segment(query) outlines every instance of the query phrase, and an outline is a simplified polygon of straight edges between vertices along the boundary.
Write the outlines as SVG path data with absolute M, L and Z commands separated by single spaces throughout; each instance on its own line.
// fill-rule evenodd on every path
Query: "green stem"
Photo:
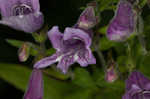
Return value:
M 136 63 L 135 65 L 134 60 L 132 56 L 131 48 L 129 43 L 127 43 L 128 47 L 127 51 L 128 55 L 128 67 L 130 74 L 136 66 Z
M 141 16 L 141 9 L 137 4 L 137 9 L 140 9 L 136 11 L 137 15 L 137 17 L 136 22 L 137 20 L 136 29 L 136 33 L 138 37 L 140 43 L 142 47 L 143 54 L 146 55 L 148 51 L 146 49 L 146 43 L 144 37 L 143 30 L 144 26 L 142 17 Z
M 96 42 L 94 42 L 94 45 L 93 45 L 97 54 L 98 54 L 98 56 L 100 59 L 101 64 L 103 69 L 104 69 L 104 72 L 106 72 L 106 62 L 102 53 L 99 49 L 99 46 L 97 46 L 97 44 L 100 45 L 97 43 L 96 45 Z

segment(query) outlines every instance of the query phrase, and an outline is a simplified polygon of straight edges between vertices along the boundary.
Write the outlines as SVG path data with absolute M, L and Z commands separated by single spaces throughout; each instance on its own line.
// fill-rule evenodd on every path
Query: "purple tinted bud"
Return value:
M 23 99 L 43 99 L 43 84 L 42 71 L 37 69 L 35 69 L 32 71 L 32 75 L 31 75 L 28 87 Z
M 127 39 L 134 30 L 135 24 L 134 17 L 134 13 L 132 7 L 132 5 L 128 2 L 124 0 L 121 0 L 118 5 L 118 10 L 117 8 L 116 14 L 112 20 L 111 21 L 108 27 L 107 32 L 107 36 L 109 40 L 118 41 L 123 41 Z
M 88 6 L 82 13 L 79 18 L 77 23 L 79 28 L 88 29 L 89 29 L 93 27 L 97 24 L 97 17 L 96 19 L 94 8 L 92 6 Z
M 2 12 L 0 12 L 2 16 L 2 20 L 0 20 L 0 24 L 3 24 L 11 27 L 15 29 L 20 30 L 22 31 L 31 33 L 36 31 L 36 30 L 40 29 L 43 24 L 44 20 L 43 19 L 43 15 L 40 11 L 40 9 L 39 0 L 0 0 L 0 11 Z
M 114 67 L 115 64 L 113 62 L 110 67 L 107 69 L 105 78 L 107 82 L 111 83 L 115 81 L 117 78 L 118 77 Z
M 131 74 L 126 81 L 126 91 L 123 97 L 121 98 L 124 99 L 150 99 L 150 80 L 147 78 L 142 74 L 139 72 L 135 71 L 131 73 Z
M 25 62 L 28 58 L 30 53 L 30 47 L 29 43 L 26 42 L 24 43 L 23 44 L 19 49 L 18 54 L 19 59 L 21 62 Z

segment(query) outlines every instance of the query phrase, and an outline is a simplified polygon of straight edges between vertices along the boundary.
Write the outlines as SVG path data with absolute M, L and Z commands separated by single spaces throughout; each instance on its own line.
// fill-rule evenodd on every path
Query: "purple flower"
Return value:
M 140 72 L 134 71 L 134 73 L 133 71 L 127 80 L 126 83 L 126 92 L 122 99 L 150 99 L 150 80 L 147 78 L 142 74 Z
M 34 68 L 43 68 L 48 66 L 56 62 L 59 62 L 57 66 L 57 68 L 61 69 L 63 73 L 66 73 L 70 65 L 74 63 L 75 62 L 77 62 L 83 67 L 87 66 L 89 64 L 95 64 L 96 62 L 96 61 L 90 49 L 91 42 L 91 38 L 88 33 L 81 29 L 75 28 L 71 28 L 67 27 L 64 32 L 64 34 L 62 34 L 59 30 L 57 26 L 54 26 L 48 33 L 49 39 L 51 40 L 53 47 L 57 50 L 56 53 L 51 56 L 45 58 L 41 60 L 34 65 Z
M 42 71 L 37 69 L 34 69 L 31 76 L 29 83 L 28 88 L 25 94 L 23 99 L 43 99 L 43 82 L 42 75 Z
M 77 23 L 78 27 L 85 29 L 89 29 L 93 27 L 97 24 L 97 19 L 95 15 L 94 8 L 92 6 L 88 6 L 82 13 L 79 18 Z
M 132 5 L 128 2 L 124 0 L 121 0 L 118 6 L 118 8 L 116 12 L 116 14 L 110 23 L 107 30 L 107 36 L 109 40 L 119 41 L 123 41 L 127 39 L 134 30 L 135 24 L 134 19 L 134 15 L 132 7 Z
M 96 60 L 92 53 L 90 48 L 91 44 L 92 31 L 90 28 L 94 26 L 95 22 L 94 15 L 94 9 L 91 7 L 87 7 L 89 8 L 85 9 L 79 18 L 77 24 L 71 28 L 72 27 L 67 27 L 63 33 L 60 32 L 57 26 L 55 26 L 48 32 L 48 36 L 53 46 L 56 50 L 56 53 L 51 56 L 44 58 L 38 62 L 34 65 L 34 68 L 43 68 L 48 66 L 56 62 L 58 62 L 57 68 L 58 68 L 64 73 L 66 73 L 70 65 L 71 65 L 76 62 L 77 62 L 83 67 L 89 66 L 87 65 L 90 64 L 96 64 Z
M 0 0 L 0 9 L 2 17 L 2 20 L 0 22 L 2 24 L 7 25 L 15 29 L 24 31 L 25 32 L 34 32 L 40 28 L 43 24 L 44 20 L 43 19 L 43 15 L 40 11 L 40 9 L 39 0 Z

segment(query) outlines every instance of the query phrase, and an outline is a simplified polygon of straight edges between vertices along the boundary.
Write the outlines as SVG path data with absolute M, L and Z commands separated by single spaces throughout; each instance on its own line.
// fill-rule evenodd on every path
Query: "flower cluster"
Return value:
M 29 83 L 28 88 L 24 96 L 24 99 L 43 99 L 43 85 L 42 70 L 40 69 L 50 66 L 58 61 L 57 68 L 60 69 L 65 75 L 68 71 L 70 66 L 77 62 L 82 67 L 86 67 L 91 64 L 96 64 L 96 59 L 93 54 L 91 48 L 93 33 L 93 27 L 95 27 L 98 22 L 97 15 L 96 17 L 94 6 L 88 5 L 86 9 L 82 12 L 74 26 L 70 27 L 66 27 L 63 33 L 60 31 L 58 26 L 53 26 L 48 32 L 48 37 L 51 42 L 52 46 L 56 51 L 53 55 L 45 57 L 35 63 L 34 66 Z M 11 27 L 15 29 L 23 31 L 28 33 L 32 33 L 38 30 L 43 26 L 44 22 L 44 16 L 40 11 L 40 7 L 39 0 L 0 0 L 0 9 L 2 17 L 0 23 Z M 134 31 L 136 27 L 136 23 L 135 14 L 133 8 L 134 0 L 120 0 L 117 6 L 117 9 L 113 18 L 110 22 L 108 26 L 106 37 L 110 40 L 115 41 L 125 41 Z M 150 80 L 145 77 L 139 72 L 135 71 L 129 77 L 126 82 L 126 92 L 122 98 L 123 99 L 150 99 Z M 26 61 L 29 56 L 30 50 L 30 44 L 24 43 L 19 51 L 19 58 L 22 62 Z M 115 72 L 114 64 L 107 69 L 105 79 L 110 83 L 114 82 L 118 77 L 116 70 Z

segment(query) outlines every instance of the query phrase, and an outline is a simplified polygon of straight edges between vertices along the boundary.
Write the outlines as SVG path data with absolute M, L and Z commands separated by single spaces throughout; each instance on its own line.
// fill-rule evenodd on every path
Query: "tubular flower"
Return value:
M 123 41 L 127 39 L 134 30 L 135 25 L 134 14 L 132 7 L 132 4 L 124 0 L 121 0 L 119 4 L 118 3 L 118 8 L 116 12 L 116 14 L 112 20 L 111 21 L 108 27 L 107 32 L 107 36 L 109 40 L 118 41 Z
M 31 33 L 36 31 L 37 30 L 42 26 L 44 21 L 43 19 L 43 15 L 40 11 L 40 9 L 39 0 L 0 0 L 0 11 L 2 16 L 2 20 L 0 20 L 0 23 L 11 27 L 15 29 L 20 30 L 22 31 Z
M 74 63 L 74 62 L 78 62 L 80 65 L 84 67 L 88 65 L 89 64 L 95 64 L 96 62 L 96 61 L 90 49 L 91 41 L 91 39 L 87 32 L 86 32 L 83 30 L 76 28 L 69 28 L 69 27 L 65 29 L 64 34 L 60 33 L 57 26 L 54 26 L 48 33 L 49 39 L 51 40 L 53 47 L 57 50 L 56 53 L 51 56 L 45 58 L 41 60 L 34 65 L 35 68 L 43 68 L 48 66 L 56 62 L 59 62 L 57 66 L 58 68 L 62 70 L 63 73 L 66 73 L 70 65 Z
M 134 71 L 134 73 L 133 71 L 127 80 L 126 83 L 126 92 L 122 99 L 150 99 L 150 80 L 147 78 L 142 74 L 140 72 Z
M 24 96 L 24 99 L 43 99 L 43 83 L 42 74 L 41 70 L 35 69 L 34 69 L 31 76 L 29 83 L 28 88 Z
M 48 66 L 56 62 L 58 62 L 57 68 L 58 68 L 64 73 L 66 73 L 70 65 L 71 65 L 76 62 L 77 62 L 83 67 L 84 67 L 88 66 L 88 64 L 96 64 L 96 60 L 92 53 L 90 48 L 92 40 L 91 39 L 92 33 L 93 33 L 91 29 L 90 28 L 94 26 L 95 22 L 95 20 L 93 16 L 94 14 L 93 8 L 89 7 L 86 9 L 85 9 L 79 18 L 77 23 L 71 28 L 72 27 L 67 27 L 63 33 L 60 32 L 57 26 L 55 26 L 48 32 L 48 36 L 53 46 L 56 50 L 56 53 L 51 56 L 44 58 L 38 62 L 34 65 L 34 68 L 43 68 Z

